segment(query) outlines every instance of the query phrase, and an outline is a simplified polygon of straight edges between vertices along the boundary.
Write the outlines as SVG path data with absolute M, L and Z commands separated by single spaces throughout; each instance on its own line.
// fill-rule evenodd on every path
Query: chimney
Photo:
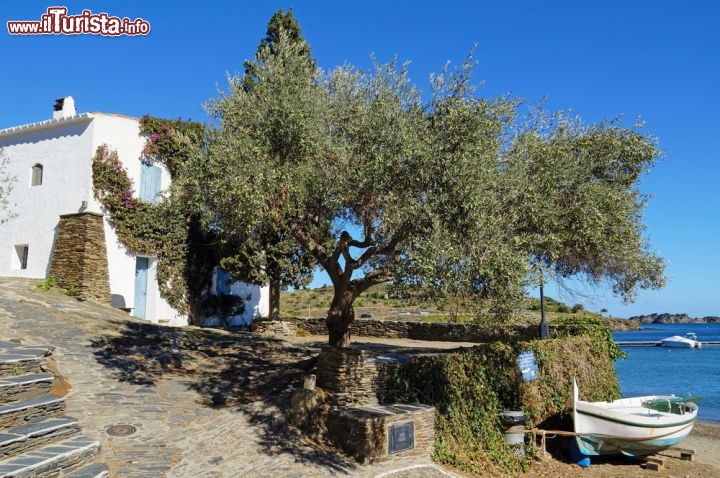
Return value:
M 71 117 L 76 114 L 74 99 L 70 96 L 65 97 L 56 99 L 53 108 L 53 119 L 59 119 Z

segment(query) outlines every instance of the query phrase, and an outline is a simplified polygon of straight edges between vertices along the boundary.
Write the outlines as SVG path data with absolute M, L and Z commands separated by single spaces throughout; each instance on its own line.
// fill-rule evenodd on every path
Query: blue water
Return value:
M 698 416 L 703 420 L 720 421 L 720 346 L 704 346 L 699 349 L 684 349 L 660 347 L 623 347 L 629 356 L 625 359 L 618 359 L 615 366 L 623 396 L 635 396 L 673 394 L 680 396 L 691 395 L 702 395 Z M 720 342 L 720 324 L 647 324 L 637 331 L 621 331 L 612 333 L 616 341 L 656 341 L 674 335 L 683 335 L 687 332 L 695 332 L 701 342 L 709 341 Z

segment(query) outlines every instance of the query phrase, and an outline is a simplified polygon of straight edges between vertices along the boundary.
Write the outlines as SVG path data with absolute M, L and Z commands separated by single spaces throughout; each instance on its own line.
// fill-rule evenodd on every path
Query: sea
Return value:
M 674 394 L 678 396 L 699 395 L 703 398 L 699 405 L 698 418 L 707 421 L 720 422 L 720 345 L 704 345 L 698 349 L 687 349 L 660 347 L 622 347 L 623 351 L 627 352 L 627 359 L 617 359 L 615 366 L 620 385 L 622 395 L 627 397 L 634 396 Z M 720 324 L 646 324 L 636 331 L 621 331 L 613 332 L 614 339 L 619 342 L 644 341 L 657 341 L 675 335 L 684 335 L 688 332 L 696 333 L 700 342 L 720 342 Z

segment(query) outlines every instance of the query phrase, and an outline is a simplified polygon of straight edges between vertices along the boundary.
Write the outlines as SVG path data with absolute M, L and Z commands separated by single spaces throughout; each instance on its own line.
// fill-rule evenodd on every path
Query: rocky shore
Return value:
M 655 313 L 653 314 L 629 317 L 631 318 L 626 320 L 635 322 L 639 324 L 679 324 L 702 323 L 720 323 L 720 317 L 714 316 L 708 316 L 700 318 L 691 317 L 686 314 L 671 314 L 665 313 L 659 314 Z
M 605 317 L 603 319 L 606 325 L 615 331 L 638 330 L 640 326 L 640 322 L 626 319 L 613 318 Z

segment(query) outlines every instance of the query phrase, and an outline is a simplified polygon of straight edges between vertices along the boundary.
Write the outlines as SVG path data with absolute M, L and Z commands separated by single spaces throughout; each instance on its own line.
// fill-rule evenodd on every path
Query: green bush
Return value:
M 617 352 L 608 327 L 600 328 L 594 319 L 587 320 L 575 318 L 572 325 L 560 324 L 560 330 L 553 329 L 557 338 L 524 342 L 494 342 L 453 353 L 419 357 L 399 367 L 389 378 L 384 402 L 429 404 L 436 407 L 436 432 L 434 460 L 489 477 L 528 470 L 532 458 L 531 453 L 522 458 L 514 454 L 505 443 L 504 432 L 500 417 L 503 410 L 523 410 L 529 426 L 536 426 L 546 420 L 567 414 L 566 403 L 572 395 L 572 377 L 576 376 L 585 400 L 611 400 L 619 397 L 619 385 L 613 368 Z M 524 382 L 516 362 L 518 354 L 524 351 L 533 351 L 538 365 L 539 379 Z
M 57 286 L 57 282 L 54 276 L 48 276 L 48 277 L 39 283 L 37 284 L 37 288 L 44 291 L 47 291 Z

